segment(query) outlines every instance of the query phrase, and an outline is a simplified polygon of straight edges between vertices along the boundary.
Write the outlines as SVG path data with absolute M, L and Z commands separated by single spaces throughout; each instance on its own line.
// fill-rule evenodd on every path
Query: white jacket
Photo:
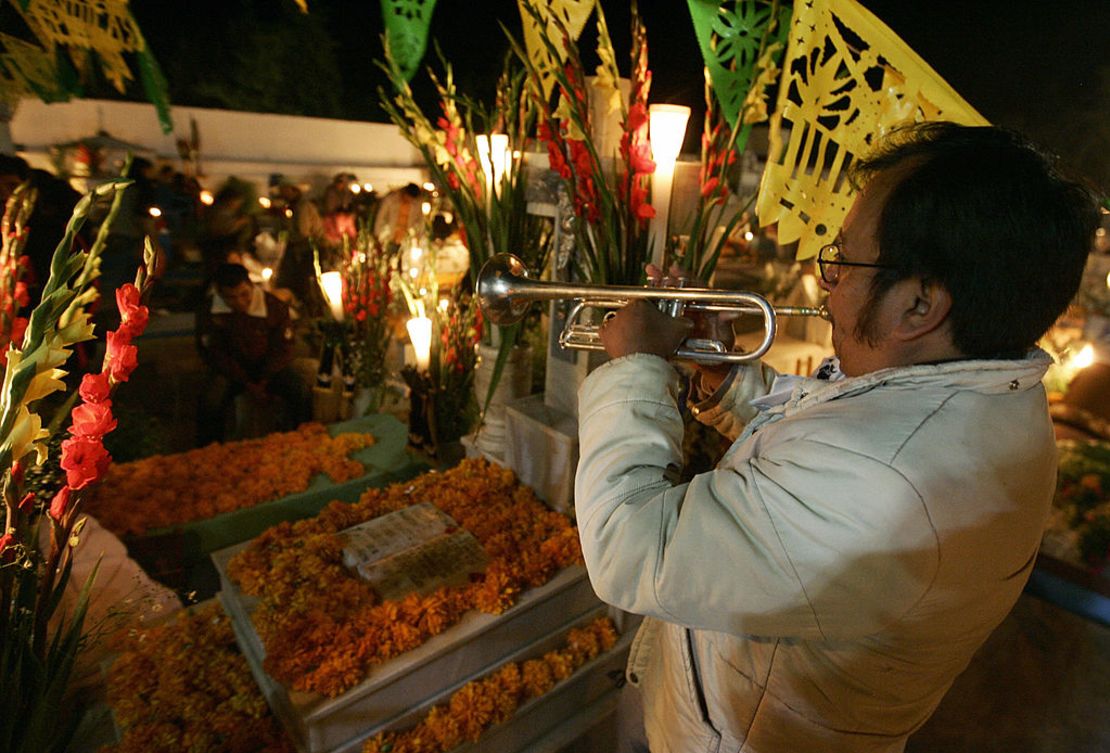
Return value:
M 835 382 L 804 379 L 783 404 L 756 414 L 745 399 L 765 392 L 774 374 L 765 368 L 744 367 L 717 407 L 698 416 L 710 423 L 725 423 L 735 415 L 752 420 L 715 470 L 677 487 L 667 480 L 668 468 L 680 465 L 683 424 L 676 404 L 681 380 L 670 365 L 656 356 L 634 355 L 612 361 L 589 376 L 580 392 L 580 459 L 576 482 L 577 517 L 587 568 L 599 597 L 628 611 L 649 616 L 634 644 L 627 677 L 643 691 L 647 732 L 653 753 L 709 750 L 775 753 L 902 751 L 907 737 L 927 719 L 951 684 L 1016 601 L 1030 573 L 1054 489 L 1056 456 L 1042 378 L 1051 359 L 1038 350 L 1022 361 L 963 361 L 884 370 Z

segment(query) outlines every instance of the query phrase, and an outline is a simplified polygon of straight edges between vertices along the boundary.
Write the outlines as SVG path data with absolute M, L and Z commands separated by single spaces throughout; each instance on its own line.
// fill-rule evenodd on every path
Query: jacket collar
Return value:
M 855 377 L 847 377 L 834 381 L 812 378 L 802 378 L 794 385 L 789 398 L 781 404 L 768 409 L 763 415 L 791 414 L 816 404 L 865 392 L 879 386 L 905 386 L 945 388 L 974 391 L 983 394 L 995 394 L 1030 389 L 1040 384 L 1048 368 L 1053 362 L 1051 357 L 1041 349 L 1035 347 L 1023 359 L 977 360 L 972 359 L 883 369 Z

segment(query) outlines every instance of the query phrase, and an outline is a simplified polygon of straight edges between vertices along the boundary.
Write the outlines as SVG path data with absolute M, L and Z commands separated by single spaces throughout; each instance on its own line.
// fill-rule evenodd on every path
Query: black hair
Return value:
M 1078 288 L 1099 216 L 1093 194 L 1083 186 L 1058 174 L 1052 161 L 1013 132 L 992 126 L 974 127 L 938 121 L 895 130 L 874 153 L 852 165 L 853 183 L 891 169 L 906 170 L 885 200 L 877 230 L 879 249 L 877 261 L 892 268 L 879 270 L 872 280 L 870 301 L 861 316 L 861 329 L 865 331 L 880 298 L 898 281 L 914 277 L 943 286 L 951 295 L 950 325 L 954 345 L 967 357 L 985 358 L 1022 353 L 1034 345 L 1065 310 Z
M 22 181 L 26 180 L 29 174 L 30 169 L 28 163 L 22 158 L 18 156 L 6 154 L 0 154 L 0 175 L 15 175 Z
M 244 283 L 249 283 L 250 279 L 248 271 L 242 264 L 224 263 L 218 266 L 213 274 L 213 280 L 218 289 L 229 289 L 238 287 Z

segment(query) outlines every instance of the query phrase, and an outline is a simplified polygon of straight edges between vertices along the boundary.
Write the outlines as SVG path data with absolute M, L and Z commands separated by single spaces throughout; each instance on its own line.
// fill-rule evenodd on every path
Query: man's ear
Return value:
M 939 284 L 918 279 L 905 281 L 905 287 L 900 291 L 902 298 L 902 313 L 898 324 L 893 333 L 896 338 L 905 341 L 913 340 L 933 332 L 944 324 L 950 311 L 952 303 L 951 293 L 945 287 Z

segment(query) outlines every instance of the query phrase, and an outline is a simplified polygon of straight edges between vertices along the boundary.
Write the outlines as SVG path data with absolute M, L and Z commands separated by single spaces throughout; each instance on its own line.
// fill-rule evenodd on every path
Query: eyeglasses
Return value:
M 892 269 L 895 265 L 844 261 L 840 259 L 841 251 L 838 243 L 824 245 L 819 251 L 817 261 L 822 280 L 829 285 L 833 285 L 837 283 L 840 273 L 840 268 L 844 266 L 857 267 Z

